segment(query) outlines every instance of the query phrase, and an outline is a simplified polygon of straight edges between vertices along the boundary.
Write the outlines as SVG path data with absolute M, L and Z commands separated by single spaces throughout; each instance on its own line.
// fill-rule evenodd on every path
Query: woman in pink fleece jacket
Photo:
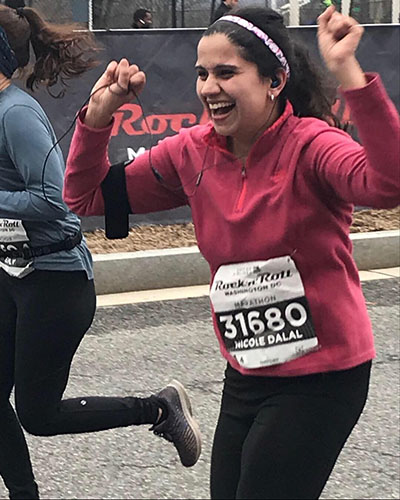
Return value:
M 115 212 L 114 196 L 123 212 L 141 213 L 190 204 L 199 247 L 210 266 L 212 277 L 210 293 L 214 324 L 222 355 L 228 360 L 219 420 L 214 439 L 211 469 L 211 498 L 318 498 L 344 444 L 362 412 L 367 396 L 371 363 L 375 354 L 372 331 L 352 254 L 349 230 L 354 204 L 391 208 L 399 204 L 399 118 L 377 75 L 363 73 L 354 55 L 363 32 L 353 19 L 340 15 L 332 6 L 319 18 L 319 48 L 328 68 L 338 80 L 358 129 L 362 146 L 337 127 L 323 79 L 303 51 L 293 45 L 279 15 L 269 9 L 244 8 L 218 20 L 206 30 L 198 45 L 197 92 L 210 116 L 209 124 L 188 128 L 164 140 L 123 169 L 111 168 L 106 154 L 114 111 L 135 97 L 145 84 L 145 74 L 126 60 L 111 63 L 96 85 L 88 108 L 81 113 L 69 155 L 65 185 L 65 201 L 81 216 Z

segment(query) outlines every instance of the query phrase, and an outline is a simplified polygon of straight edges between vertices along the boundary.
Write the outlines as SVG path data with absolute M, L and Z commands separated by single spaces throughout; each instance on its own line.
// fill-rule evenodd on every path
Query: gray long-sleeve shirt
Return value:
M 56 146 L 50 154 L 44 167 L 46 157 L 57 140 L 51 124 L 39 103 L 28 94 L 14 85 L 11 85 L 0 93 L 0 219 L 21 220 L 31 247 L 38 247 L 58 242 L 75 233 L 80 227 L 79 218 L 69 210 L 62 200 L 62 191 L 65 166 L 60 148 Z M 59 252 L 34 258 L 34 268 L 43 270 L 86 271 L 89 279 L 93 278 L 91 255 L 84 240 L 72 250 Z

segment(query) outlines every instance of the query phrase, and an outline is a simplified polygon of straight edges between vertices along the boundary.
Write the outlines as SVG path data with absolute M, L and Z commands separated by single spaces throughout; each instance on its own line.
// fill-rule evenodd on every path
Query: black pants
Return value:
M 35 271 L 23 279 L 12 278 L 0 269 L 0 473 L 10 493 L 10 498 L 37 498 L 37 492 L 27 447 L 20 423 L 30 434 L 47 436 L 59 434 L 88 432 L 143 423 L 155 423 L 158 413 L 157 397 L 143 398 L 127 397 L 123 398 L 85 397 L 62 400 L 62 396 L 67 384 L 72 359 L 85 333 L 91 324 L 95 312 L 96 302 L 93 281 L 88 280 L 84 272 Z M 13 385 L 15 389 L 15 403 L 18 419 L 9 401 Z
M 211 469 L 211 499 L 315 499 L 320 496 L 339 454 L 352 430 L 358 420 L 367 399 L 371 361 L 353 369 L 298 377 L 263 377 L 243 376 L 231 367 L 227 368 L 220 415 L 214 439 Z

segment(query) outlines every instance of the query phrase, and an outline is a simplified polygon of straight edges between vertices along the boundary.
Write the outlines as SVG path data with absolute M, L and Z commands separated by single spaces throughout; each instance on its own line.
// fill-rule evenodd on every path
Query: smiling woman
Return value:
M 220 415 L 214 439 L 211 468 L 211 498 L 237 499 L 244 498 L 318 498 L 346 441 L 362 411 L 367 398 L 371 362 L 375 354 L 373 336 L 351 248 L 349 233 L 354 205 L 388 208 L 399 205 L 398 143 L 400 139 L 400 119 L 377 74 L 364 74 L 355 56 L 363 30 L 356 22 L 329 7 L 319 19 L 318 39 L 320 51 L 328 69 L 339 82 L 362 141 L 362 146 L 339 128 L 331 109 L 336 89 L 326 82 L 323 69 L 315 66 L 304 51 L 292 41 L 280 15 L 269 9 L 255 8 L 233 10 L 209 27 L 199 42 L 197 57 L 197 93 L 211 120 L 206 124 L 182 129 L 124 167 L 110 167 L 106 151 L 113 124 L 113 114 L 145 87 L 146 75 L 125 59 L 112 62 L 96 84 L 88 108 L 81 112 L 68 157 L 64 196 L 70 207 L 82 215 L 110 213 L 125 199 L 126 212 L 143 213 L 190 205 L 199 249 L 209 264 L 212 278 L 210 292 L 214 330 L 227 365 Z M 118 194 L 117 198 L 108 196 L 110 185 Z
M 271 78 L 264 78 L 260 76 L 256 65 L 242 58 L 235 45 L 223 34 L 216 33 L 202 38 L 198 47 L 198 57 L 196 67 L 198 72 L 197 91 L 199 97 L 208 111 L 217 133 L 230 138 L 230 150 L 238 157 L 245 158 L 256 139 L 279 117 L 279 109 L 276 105 L 276 101 L 266 98 L 271 86 Z M 284 71 L 278 71 L 282 79 L 282 86 L 287 81 Z

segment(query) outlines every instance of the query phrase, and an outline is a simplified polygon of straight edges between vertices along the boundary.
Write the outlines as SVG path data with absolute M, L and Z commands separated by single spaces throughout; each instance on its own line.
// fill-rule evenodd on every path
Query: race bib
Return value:
M 249 369 L 259 368 L 284 363 L 302 356 L 318 348 L 318 343 L 301 277 L 292 258 L 287 255 L 265 261 L 255 261 L 221 266 L 215 275 L 210 292 L 210 298 L 216 315 L 217 325 L 227 350 L 238 362 L 243 367 Z
M 26 247 L 29 247 L 29 239 L 24 228 L 21 220 L 9 219 L 0 219 L 0 248 L 3 250 L 20 250 Z M 2 257 L 0 252 L 0 267 L 11 276 L 19 278 L 22 278 L 31 273 L 34 269 L 33 264 L 33 260 L 29 260 L 22 258 L 18 258 Z

